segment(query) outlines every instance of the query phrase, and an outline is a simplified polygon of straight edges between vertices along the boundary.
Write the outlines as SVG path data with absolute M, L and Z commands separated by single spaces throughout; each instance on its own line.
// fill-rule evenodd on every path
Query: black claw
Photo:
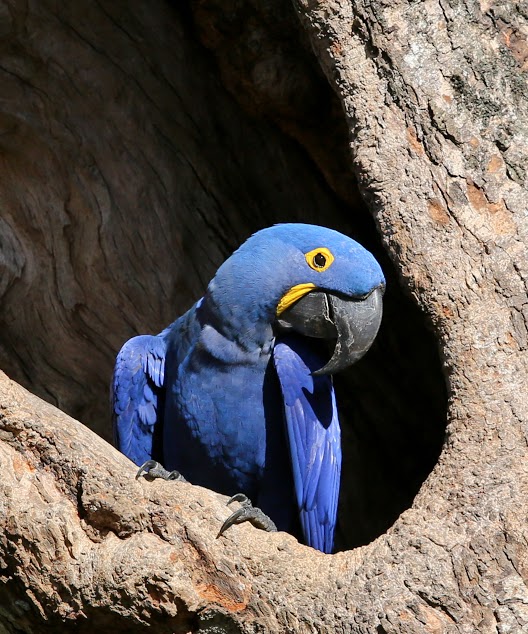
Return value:
M 251 500 L 244 494 L 242 493 L 237 493 L 230 498 L 226 504 L 226 506 L 229 506 L 232 502 L 237 501 L 242 505 L 246 507 L 251 507 L 253 508 Z
M 147 460 L 139 469 L 135 478 L 137 479 L 143 475 L 151 479 L 163 479 L 169 481 L 177 481 L 186 482 L 186 479 L 176 470 L 169 472 L 160 464 L 156 461 L 152 460 Z
M 235 524 L 239 524 L 248 521 L 257 528 L 269 532 L 276 532 L 277 528 L 273 521 L 257 507 L 254 507 L 249 499 L 245 494 L 240 493 L 231 497 L 228 501 L 226 505 L 230 505 L 233 501 L 237 501 L 242 505 L 225 520 L 220 529 L 217 538 L 221 536 L 225 531 Z

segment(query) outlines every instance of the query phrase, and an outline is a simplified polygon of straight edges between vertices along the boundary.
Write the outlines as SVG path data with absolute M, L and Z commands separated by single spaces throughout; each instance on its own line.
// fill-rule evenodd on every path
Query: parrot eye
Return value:
M 312 269 L 317 271 L 322 272 L 328 269 L 334 260 L 334 256 L 332 254 L 328 249 L 324 247 L 320 247 L 312 250 L 305 254 L 305 257 L 308 264 Z
M 312 261 L 315 267 L 320 268 L 324 268 L 324 267 L 326 263 L 326 258 L 323 254 L 319 252 L 314 256 Z

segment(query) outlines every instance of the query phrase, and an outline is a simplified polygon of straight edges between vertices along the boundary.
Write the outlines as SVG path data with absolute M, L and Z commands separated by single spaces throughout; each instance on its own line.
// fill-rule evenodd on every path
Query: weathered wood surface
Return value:
M 153 626 L 161 632 L 224 631 L 500 633 L 528 631 L 528 570 L 527 297 L 528 257 L 526 14 L 521 3 L 429 2 L 366 2 L 297 2 L 296 9 L 307 37 L 346 113 L 354 172 L 403 283 L 429 318 L 440 348 L 449 397 L 447 434 L 440 459 L 411 505 L 388 531 L 366 546 L 327 557 L 299 545 L 287 534 L 265 535 L 243 525 L 217 541 L 218 526 L 228 513 L 222 497 L 190 485 L 135 482 L 133 466 L 93 433 L 3 376 L 0 380 L 0 450 L 2 467 L 0 529 L 1 585 L 0 622 L 5 631 L 142 630 Z M 51 3 L 23 6 L 13 1 L 0 14 L 5 37 L 1 53 L 2 97 L 1 364 L 19 379 L 84 420 L 105 419 L 101 399 L 114 351 L 129 334 L 161 328 L 201 289 L 218 263 L 259 222 L 303 218 L 347 228 L 349 208 L 336 199 L 298 148 L 261 120 L 245 118 L 221 88 L 202 49 L 190 37 L 192 19 L 159 2 L 131 10 L 117 2 L 56 8 Z M 378 349 L 365 374 L 377 366 L 401 388 L 401 412 L 411 411 L 412 388 L 425 394 L 434 369 L 419 384 L 394 361 L 414 335 L 394 318 L 396 345 L 387 345 L 389 363 Z M 435 442 L 404 441 L 420 434 L 415 424 L 390 437 L 389 425 L 377 427 L 380 451 L 401 438 L 389 474 L 404 472 L 397 456 L 411 457 Z M 200 22 L 201 38 L 218 59 L 230 53 L 230 32 Z M 266 20 L 250 3 L 238 6 L 251 36 L 266 31 Z M 194 4 L 196 19 L 219 20 L 216 2 Z M 320 163 L 313 139 L 281 122 Z M 223 73 L 245 72 L 255 82 L 257 63 L 246 70 L 219 63 Z M 339 194 L 337 167 L 328 168 L 327 180 Z M 390 316 L 398 315 L 401 297 L 388 299 Z M 433 411 L 423 421 L 437 426 L 444 413 Z M 248 36 L 233 53 L 262 41 Z M 425 474 L 413 462 L 407 482 Z M 211 33 L 224 33 L 226 41 L 210 40 Z M 279 120 L 285 110 L 276 107 L 271 117 Z M 232 78 L 225 83 L 234 92 L 239 84 Z M 368 223 L 360 220 L 361 230 L 369 237 Z M 208 236 L 206 250 L 195 236 Z M 184 72 L 189 58 L 199 66 Z M 373 440 L 365 453 L 375 455 Z

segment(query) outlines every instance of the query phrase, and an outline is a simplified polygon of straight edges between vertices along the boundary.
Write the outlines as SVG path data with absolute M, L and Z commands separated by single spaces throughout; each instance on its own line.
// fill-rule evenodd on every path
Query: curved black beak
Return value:
M 316 376 L 335 373 L 358 361 L 368 350 L 376 337 L 382 319 L 382 307 L 383 287 L 378 287 L 365 298 L 361 299 L 348 298 L 321 291 L 310 292 L 281 314 L 277 325 L 284 330 L 293 330 L 306 336 L 328 339 L 335 338 L 336 342 L 332 357 L 325 366 L 311 373 Z

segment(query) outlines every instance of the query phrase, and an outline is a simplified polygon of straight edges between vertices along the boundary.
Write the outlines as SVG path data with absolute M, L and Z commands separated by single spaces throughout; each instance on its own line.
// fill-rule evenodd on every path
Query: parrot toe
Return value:
M 156 479 L 160 478 L 165 480 L 187 482 L 187 480 L 176 470 L 169 472 L 159 463 L 153 460 L 149 460 L 141 465 L 136 475 L 136 479 L 144 475 L 152 479 Z
M 238 493 L 230 498 L 227 503 L 228 505 L 237 500 L 242 506 L 231 514 L 224 522 L 218 533 L 217 538 L 221 536 L 226 530 L 235 524 L 239 524 L 248 521 L 255 527 L 268 532 L 276 532 L 277 528 L 274 522 L 258 507 L 254 507 L 250 499 L 244 493 Z

